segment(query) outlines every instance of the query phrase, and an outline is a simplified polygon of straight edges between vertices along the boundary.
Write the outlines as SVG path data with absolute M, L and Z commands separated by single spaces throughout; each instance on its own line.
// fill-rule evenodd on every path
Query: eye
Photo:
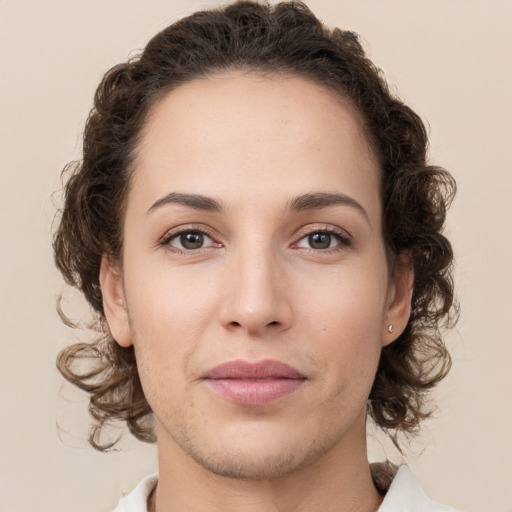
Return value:
M 198 230 L 186 230 L 172 235 L 165 240 L 164 241 L 165 244 L 177 249 L 184 251 L 188 251 L 211 247 L 215 245 L 210 236 L 203 232 Z
M 317 250 L 333 249 L 339 246 L 350 246 L 350 240 L 346 237 L 337 232 L 326 230 L 312 232 L 300 239 L 297 245 L 298 247 Z

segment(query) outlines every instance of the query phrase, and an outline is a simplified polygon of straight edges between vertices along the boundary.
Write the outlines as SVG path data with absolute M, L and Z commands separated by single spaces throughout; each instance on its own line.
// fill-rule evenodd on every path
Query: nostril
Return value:
M 228 324 L 232 327 L 236 327 L 237 328 L 242 327 L 242 323 L 241 323 L 237 321 L 232 321 Z M 266 323 L 267 327 L 274 326 L 279 326 L 282 324 L 278 321 L 272 321 L 267 324 Z

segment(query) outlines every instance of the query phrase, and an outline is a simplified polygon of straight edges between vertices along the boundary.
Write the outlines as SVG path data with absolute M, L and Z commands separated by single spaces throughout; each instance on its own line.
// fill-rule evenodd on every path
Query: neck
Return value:
M 345 439 L 310 465 L 280 478 L 271 480 L 240 480 L 216 475 L 199 465 L 186 454 L 165 434 L 160 433 L 158 442 L 159 460 L 159 484 L 149 502 L 148 511 L 153 512 L 197 512 L 207 510 L 211 512 L 316 512 L 320 509 L 324 512 L 376 512 L 383 498 L 374 486 L 366 453 L 366 439 L 364 433 Z

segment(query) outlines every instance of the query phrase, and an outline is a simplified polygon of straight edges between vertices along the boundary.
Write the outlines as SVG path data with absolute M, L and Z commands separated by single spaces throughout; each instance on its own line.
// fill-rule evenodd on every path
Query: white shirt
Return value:
M 455 512 L 455 509 L 430 500 L 417 481 L 411 471 L 407 466 L 401 466 L 398 470 L 386 494 L 382 503 L 377 512 Z M 147 500 L 149 495 L 156 485 L 158 480 L 158 474 L 153 474 L 143 479 L 131 493 L 126 496 L 122 497 L 114 512 L 147 512 Z

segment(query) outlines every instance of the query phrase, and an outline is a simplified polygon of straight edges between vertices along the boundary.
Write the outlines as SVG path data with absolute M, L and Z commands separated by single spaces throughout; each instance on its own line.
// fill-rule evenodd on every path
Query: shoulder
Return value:
M 146 477 L 136 486 L 134 490 L 127 495 L 121 498 L 117 506 L 113 512 L 147 512 L 147 499 L 155 487 L 158 481 L 158 474 L 155 473 Z
M 391 483 L 378 512 L 457 512 L 454 508 L 432 501 L 423 490 L 411 471 L 406 465 L 399 467 Z

